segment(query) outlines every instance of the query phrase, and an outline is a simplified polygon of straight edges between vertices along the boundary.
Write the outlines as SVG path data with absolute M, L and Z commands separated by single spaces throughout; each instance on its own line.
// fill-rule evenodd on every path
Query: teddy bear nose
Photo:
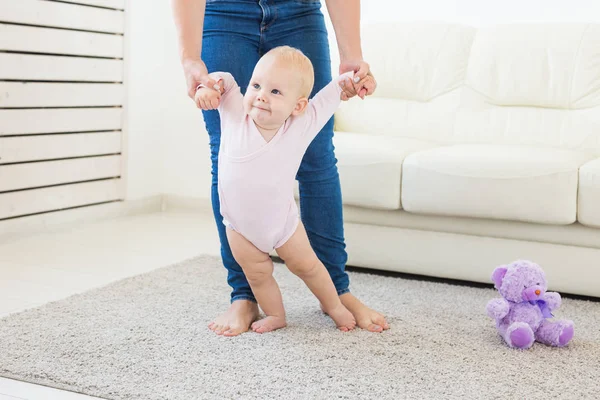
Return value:
M 540 294 L 540 290 L 539 289 L 535 291 L 535 294 L 538 295 Z

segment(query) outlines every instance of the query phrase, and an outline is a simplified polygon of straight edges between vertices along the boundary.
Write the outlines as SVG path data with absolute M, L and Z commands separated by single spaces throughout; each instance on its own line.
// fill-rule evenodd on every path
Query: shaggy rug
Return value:
M 109 399 L 293 399 L 361 399 L 365 398 L 408 399 L 524 398 L 531 399 L 597 399 L 600 392 L 600 303 L 566 298 L 554 315 L 575 320 L 575 337 L 567 348 L 550 348 L 537 343 L 527 351 L 509 349 L 497 334 L 493 322 L 485 313 L 486 302 L 499 294 L 494 290 L 350 271 L 353 292 L 366 303 L 386 314 L 392 329 L 380 335 L 360 330 L 344 333 L 336 330 L 332 321 L 319 310 L 318 303 L 302 282 L 278 264 L 275 274 L 281 287 L 288 316 L 288 328 L 266 334 L 247 333 L 235 338 L 218 337 L 207 328 L 209 320 L 227 308 L 229 292 L 225 270 L 217 257 L 202 256 L 176 265 L 169 266 L 0 319 L 0 376 L 59 388 Z

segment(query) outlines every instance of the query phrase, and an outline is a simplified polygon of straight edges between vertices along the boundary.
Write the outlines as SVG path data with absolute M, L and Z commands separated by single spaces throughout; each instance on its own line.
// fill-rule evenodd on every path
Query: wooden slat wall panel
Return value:
M 51 1 L 37 0 L 0 0 L 0 20 L 6 22 L 10 22 L 51 27 L 58 27 L 94 31 L 116 33 L 124 33 L 124 12 L 122 11 L 105 9 Z
M 125 4 L 125 0 L 61 0 L 69 3 L 82 4 L 97 6 L 104 7 L 119 9 L 124 9 Z
M 65 158 L 97 155 L 116 154 L 121 152 L 121 132 L 109 132 L 74 134 L 47 135 L 33 136 L 5 137 L 0 137 L 0 164 L 33 161 L 58 159 Z
M 92 108 L 70 109 L 34 109 L 0 110 L 0 135 L 19 135 L 67 132 L 102 131 L 107 130 L 119 130 L 121 126 L 122 108 L 116 107 L 111 108 Z
M 101 157 L 94 157 L 31 163 L 7 165 L 0 165 L 0 192 L 70 183 L 118 177 L 120 176 L 121 156 L 105 156 Z
M 35 107 L 74 107 L 89 106 L 120 106 L 124 105 L 125 93 L 123 84 L 103 84 L 65 83 L 9 82 L 0 82 L 0 108 Z
M 123 61 L 110 59 L 80 58 L 74 57 L 0 53 L 0 79 L 21 80 L 46 80 L 69 81 L 121 82 L 123 78 Z
M 0 24 L 0 50 L 46 53 L 91 56 L 118 58 L 123 58 L 123 45 L 124 39 L 122 35 L 117 35 L 76 31 L 5 24 Z
M 122 169 L 126 162 L 122 153 L 123 134 L 121 130 L 125 97 L 124 80 L 124 54 L 125 0 L 0 0 L 0 220 L 119 200 L 124 197 L 124 185 Z
M 44 188 L 4 193 L 0 197 L 0 219 L 9 218 L 31 214 L 57 210 L 117 200 L 120 200 L 120 187 L 122 183 L 120 179 L 105 180 Z

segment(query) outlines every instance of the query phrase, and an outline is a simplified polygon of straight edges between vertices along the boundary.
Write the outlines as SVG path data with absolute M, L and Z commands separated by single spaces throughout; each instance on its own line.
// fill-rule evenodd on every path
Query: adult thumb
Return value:
M 361 80 L 366 77 L 370 69 L 368 64 L 366 62 L 362 62 L 361 64 L 360 62 L 358 70 L 355 70 L 354 78 L 354 82 L 357 83 Z
M 207 75 L 200 79 L 200 83 L 205 87 L 214 89 L 219 91 L 220 89 L 219 84 L 218 86 L 217 81 L 213 80 L 210 76 Z

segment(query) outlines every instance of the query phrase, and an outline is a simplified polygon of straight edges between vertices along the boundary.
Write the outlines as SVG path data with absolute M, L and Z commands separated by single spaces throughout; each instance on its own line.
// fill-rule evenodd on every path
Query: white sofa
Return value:
M 477 29 L 467 26 L 437 23 L 387 24 L 362 27 L 363 53 L 379 83 L 376 93 L 364 101 L 354 100 L 344 103 L 335 116 L 335 145 L 342 185 L 349 265 L 489 283 L 493 267 L 521 258 L 535 261 L 545 269 L 551 289 L 574 294 L 600 296 L 600 24 L 527 24 L 501 25 Z

